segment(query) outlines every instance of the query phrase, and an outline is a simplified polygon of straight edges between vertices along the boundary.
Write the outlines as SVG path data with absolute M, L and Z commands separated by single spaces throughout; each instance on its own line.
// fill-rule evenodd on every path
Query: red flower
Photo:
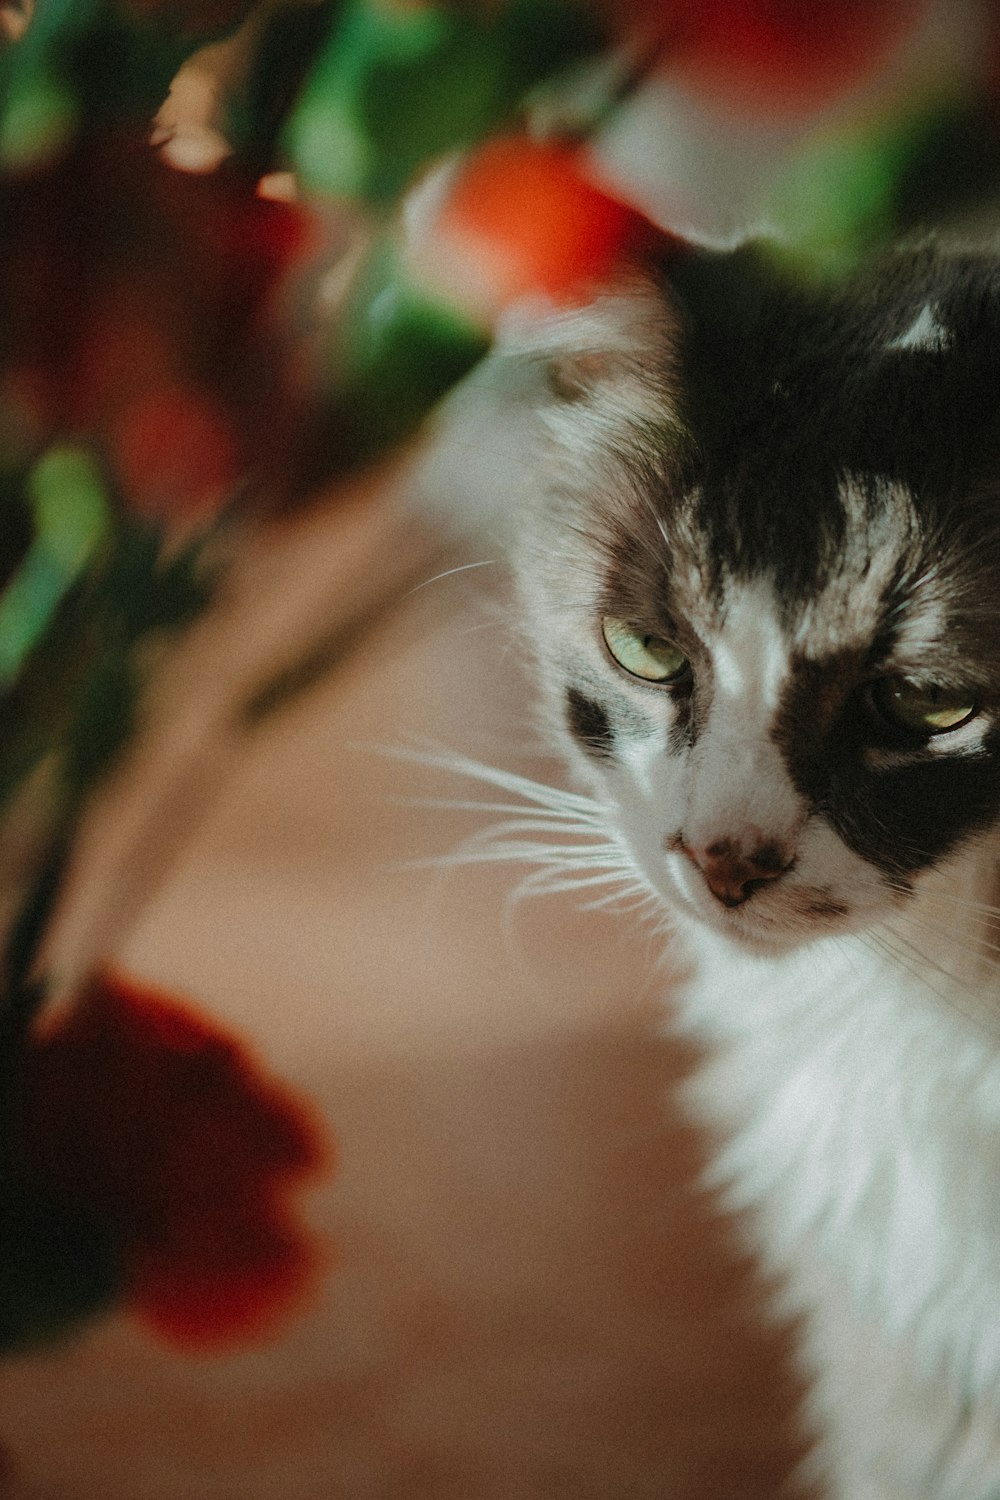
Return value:
M 921 0 L 829 0 L 822 4 L 803 4 L 801 0 L 673 0 L 668 8 L 655 0 L 617 0 L 619 11 L 649 24 L 654 13 L 661 19 L 668 48 L 664 56 L 668 66 L 728 104 L 750 114 L 773 114 L 821 107 L 874 74 L 897 47 L 922 10 Z
M 426 192 L 442 196 L 428 224 L 420 222 L 424 216 L 417 200 L 411 262 L 420 281 L 480 321 L 490 322 L 505 305 L 534 292 L 560 302 L 576 299 L 650 244 L 658 234 L 648 220 L 588 179 L 584 155 L 576 148 L 559 142 L 536 142 L 522 136 L 491 140 L 461 161 L 435 189 L 433 180 Z
M 234 492 L 241 473 L 241 453 L 231 420 L 210 393 L 164 383 L 124 402 L 111 428 L 117 470 L 132 509 L 154 517 L 187 512 L 193 515 L 215 513 Z
M 257 0 L 122 0 L 122 7 L 126 14 L 141 23 L 152 24 L 180 37 L 196 37 L 212 35 L 234 29 L 248 16 L 257 4 Z
M 174 171 L 139 141 L 84 138 L 60 159 L 25 177 L 0 179 L 0 323 L 5 331 L 3 396 L 34 440 L 87 437 L 101 444 L 129 505 L 163 520 L 212 515 L 248 476 L 283 498 L 308 398 L 299 388 L 292 340 L 282 327 L 277 304 L 315 242 L 313 223 L 298 205 L 262 199 L 252 178 L 231 165 L 203 176 Z M 166 452 L 165 435 L 173 423 L 173 456 Z
M 119 976 L 95 978 L 80 999 L 31 1041 L 22 1081 L 22 1169 L 45 1190 L 109 1227 L 124 1263 L 126 1301 L 141 1320 L 170 1342 L 193 1349 L 218 1347 L 265 1335 L 313 1286 L 325 1259 L 318 1241 L 299 1224 L 291 1204 L 292 1191 L 327 1165 L 329 1156 L 313 1113 L 285 1087 L 267 1077 L 245 1048 L 190 1006 Z

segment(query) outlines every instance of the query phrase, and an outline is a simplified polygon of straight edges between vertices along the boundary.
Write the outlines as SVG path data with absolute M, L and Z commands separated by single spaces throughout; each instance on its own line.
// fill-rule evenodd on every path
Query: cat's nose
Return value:
M 779 879 L 790 867 L 792 861 L 777 843 L 761 843 L 747 853 L 736 841 L 721 839 L 703 847 L 690 846 L 682 841 L 679 848 L 696 865 L 713 895 L 726 907 L 735 907 L 744 903 L 757 891 Z

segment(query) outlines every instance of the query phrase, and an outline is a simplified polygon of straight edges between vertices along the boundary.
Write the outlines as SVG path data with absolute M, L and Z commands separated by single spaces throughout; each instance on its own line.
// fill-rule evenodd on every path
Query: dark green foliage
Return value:
M 121 1293 L 122 1271 L 111 1235 L 80 1209 L 45 1194 L 35 1183 L 0 1176 L 0 1351 L 22 1352 L 65 1336 L 67 1330 L 111 1305 Z
M 536 83 L 598 48 L 601 39 L 578 8 L 559 0 L 512 0 L 506 5 L 395 9 L 365 0 L 353 0 L 336 20 L 289 123 L 286 139 L 297 167 L 307 184 L 337 194 L 385 203 L 398 196 L 422 165 L 446 152 L 473 144 L 514 116 L 525 95 Z
M 473 367 L 489 348 L 487 335 L 441 301 L 424 294 L 409 281 L 393 244 L 384 241 L 371 257 L 356 286 L 333 353 L 337 367 L 333 384 L 337 394 L 338 439 L 344 454 L 356 462 L 371 458 L 413 432 L 434 403 Z

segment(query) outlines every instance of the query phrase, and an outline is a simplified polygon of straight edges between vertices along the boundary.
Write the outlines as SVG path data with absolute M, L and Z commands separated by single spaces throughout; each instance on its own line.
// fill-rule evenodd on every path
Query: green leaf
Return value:
M 120 127 L 136 120 L 148 121 L 166 97 L 172 80 L 190 53 L 229 26 L 190 24 L 189 7 L 181 7 L 178 14 L 131 15 L 117 0 L 39 0 L 31 21 L 21 40 L 0 51 L 0 167 L 24 168 L 50 159 L 72 135 L 79 124 L 98 123 Z M 232 26 L 240 24 L 248 6 L 232 8 Z
M 421 165 L 449 151 L 473 144 L 510 117 L 528 90 L 555 69 L 565 67 L 596 48 L 599 40 L 583 9 L 561 0 L 511 0 L 480 17 L 471 8 L 437 5 L 392 7 L 378 0 L 352 0 L 334 27 L 289 121 L 284 141 L 304 181 L 315 190 L 385 202 L 397 197 Z
M 57 567 L 68 577 L 75 577 L 109 533 L 110 511 L 102 473 L 92 453 L 84 447 L 70 444 L 59 444 L 48 450 L 29 474 L 28 489 L 33 505 L 39 542 Z
M 10 79 L 0 120 L 0 168 L 17 171 L 54 158 L 72 137 L 78 123 L 79 109 L 75 91 L 47 60 L 32 71 L 20 70 Z
M 88 31 L 99 11 L 101 0 L 39 0 L 24 36 L 16 43 L 0 51 L 0 165 L 10 168 L 25 168 L 56 154 L 72 132 L 79 115 L 79 97 L 70 65 L 71 48 Z
M 940 91 L 915 100 L 908 112 L 823 129 L 808 138 L 779 175 L 763 216 L 780 231 L 776 253 L 805 274 L 825 278 L 847 274 L 909 225 L 906 200 L 910 182 L 920 181 L 921 163 L 935 155 L 942 135 L 947 133 L 956 117 L 954 100 Z M 913 219 L 920 224 L 934 208 L 926 192 Z M 961 153 L 954 153 L 950 175 L 960 175 Z
M 371 458 L 414 431 L 436 402 L 484 356 L 490 344 L 486 334 L 456 311 L 427 295 L 408 280 L 394 245 L 388 239 L 379 246 L 358 281 L 332 353 L 337 369 L 333 384 L 337 394 L 342 452 L 355 463 Z
M 237 84 L 233 94 L 225 100 L 225 135 L 252 174 L 258 177 L 285 164 L 280 149 L 281 133 L 329 31 L 338 0 L 326 0 L 326 4 L 307 0 L 303 3 L 287 3 L 267 18 L 248 76 Z
M 0 688 L 9 686 L 19 674 L 25 660 L 48 629 L 65 595 L 105 541 L 110 527 L 110 511 L 101 475 L 95 459 L 86 449 L 66 444 L 51 448 L 29 474 L 27 485 L 36 532 L 20 565 L 0 597 Z
M 25 660 L 46 632 L 65 593 L 69 581 L 50 556 L 35 542 L 31 547 L 19 570 L 0 598 L 0 688 L 8 687 L 17 677 Z
M 65 778 L 71 788 L 82 791 L 91 786 L 114 762 L 134 733 L 139 687 L 137 672 L 127 650 L 105 650 L 92 665 L 77 695 L 66 755 Z
M 100 610 L 113 624 L 116 637 L 135 642 L 149 632 L 176 629 L 186 624 L 205 608 L 211 596 L 211 580 L 203 563 L 201 548 L 197 542 L 168 558 L 163 558 L 162 537 L 157 527 L 129 518 L 119 531 L 100 582 Z

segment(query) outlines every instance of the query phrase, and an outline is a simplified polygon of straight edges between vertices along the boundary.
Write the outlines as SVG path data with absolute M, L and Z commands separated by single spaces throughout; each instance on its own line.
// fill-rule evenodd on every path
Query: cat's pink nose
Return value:
M 744 903 L 757 891 L 780 878 L 790 867 L 791 861 L 777 844 L 762 843 L 747 853 L 735 841 L 720 839 L 704 847 L 692 847 L 681 841 L 680 849 L 700 871 L 713 895 L 726 907 L 735 907 Z

